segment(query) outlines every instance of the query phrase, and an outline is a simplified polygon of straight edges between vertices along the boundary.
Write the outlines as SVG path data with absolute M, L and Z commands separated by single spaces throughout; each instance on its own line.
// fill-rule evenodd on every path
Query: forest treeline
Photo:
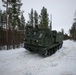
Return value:
M 20 9 L 22 5 L 21 0 L 5 0 L 7 1 L 3 0 L 2 0 L 3 4 L 3 7 L 5 7 L 5 10 L 0 10 L 0 49 L 8 49 L 6 50 L 14 48 L 12 49 L 14 49 L 22 46 L 23 42 L 24 35 L 25 23 L 25 19 L 23 13 L 24 12 L 20 10 Z
M 39 16 L 37 12 L 38 11 L 31 9 L 31 12 L 29 14 L 29 19 L 26 23 L 25 20 L 23 13 L 25 11 L 21 11 L 20 9 L 22 5 L 21 0 L 7 0 L 7 2 L 4 0 L 2 0 L 3 4 L 3 6 L 7 9 L 5 10 L 0 10 L 0 49 L 2 49 L 6 48 L 7 50 L 11 48 L 15 49 L 16 48 L 21 47 L 23 45 L 25 36 L 26 26 L 38 27 L 43 28 L 48 28 L 49 23 L 50 24 L 48 16 L 47 10 L 44 6 L 41 10 L 41 12 Z
M 25 20 L 23 13 L 23 12 L 25 12 L 20 9 L 22 5 L 21 0 L 6 0 L 8 1 L 2 0 L 3 4 L 3 8 L 4 7 L 7 9 L 5 10 L 0 10 L 0 49 L 8 49 L 6 50 L 10 49 L 14 48 L 13 49 L 21 47 L 23 47 L 24 40 L 25 36 L 26 26 L 31 26 L 35 28 L 35 27 L 42 28 L 48 28 L 52 29 L 52 22 L 49 18 L 49 14 L 47 13 L 47 9 L 44 7 L 42 7 L 41 12 L 39 15 L 36 10 L 31 9 L 31 12 L 28 14 L 29 18 L 29 19 L 26 23 Z M 69 39 L 71 39 L 76 40 L 76 21 L 75 21 L 72 26 L 69 30 L 70 35 L 68 36 L 69 35 L 65 33 L 64 36 L 64 40 Z M 64 32 L 64 29 L 61 30 Z
M 64 36 L 64 40 L 67 40 L 68 39 L 76 41 L 76 18 L 75 16 L 74 21 L 70 29 L 69 30 L 69 35 L 65 33 Z M 76 15 L 76 14 L 75 13 L 75 15 Z

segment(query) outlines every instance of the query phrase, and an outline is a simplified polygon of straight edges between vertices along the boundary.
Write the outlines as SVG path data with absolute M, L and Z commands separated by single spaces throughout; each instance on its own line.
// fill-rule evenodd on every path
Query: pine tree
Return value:
M 34 20 L 33 8 L 32 10 L 31 8 L 31 12 L 29 14 L 29 18 L 30 26 L 33 26 Z
M 70 35 L 70 36 L 75 42 L 76 38 L 76 10 L 75 12 L 75 16 L 74 21 L 70 30 L 69 29 Z
M 2 50 L 2 47 L 1 46 L 5 45 L 6 40 L 5 42 L 6 37 L 5 39 L 6 36 L 4 32 L 5 32 L 5 26 L 6 18 L 5 20 L 6 16 L 5 11 L 0 10 L 0 46 Z
M 70 37 L 74 40 L 76 40 L 76 22 L 74 23 L 73 24 L 70 30 Z
M 68 40 L 69 38 L 68 34 L 65 33 L 64 36 L 64 40 Z
M 22 4 L 20 0 L 11 0 L 12 5 L 12 9 L 13 13 L 12 11 L 13 17 L 13 48 L 15 48 L 15 40 L 16 36 L 15 38 L 15 32 L 16 24 L 19 24 L 18 23 L 19 17 L 18 17 L 20 14 L 20 8 Z M 18 26 L 19 25 L 17 25 L 17 26 Z
M 23 15 L 23 14 L 22 12 L 21 19 L 21 30 L 24 30 L 25 28 L 25 19 Z
M 8 8 L 9 12 L 8 23 L 8 29 L 11 30 L 13 29 L 13 25 L 12 22 L 13 24 L 13 19 L 12 8 Z
M 34 23 L 35 27 L 38 27 L 38 14 L 36 10 L 35 9 L 34 16 Z
M 64 35 L 64 29 L 62 27 L 61 31 Z
M 40 18 L 40 22 L 41 28 L 48 28 L 49 20 L 47 10 L 44 6 L 41 11 Z
M 0 49 L 1 51 L 2 41 L 2 10 L 0 10 Z
M 2 28 L 2 10 L 0 10 L 0 28 Z
M 20 12 L 20 8 L 22 4 L 21 1 L 22 0 L 5 0 L 7 1 L 3 0 L 1 1 L 5 4 L 3 5 L 6 6 L 7 11 L 6 9 L 7 15 L 9 15 L 8 19 L 8 23 L 5 24 L 9 24 L 8 27 L 12 29 L 13 32 L 12 36 L 13 34 L 12 38 L 13 42 L 13 48 L 15 48 L 15 31 L 16 27 L 19 27 L 17 26 L 21 23 L 17 21 L 21 21 L 19 19 Z M 9 7 L 10 6 L 12 7 Z M 8 30 L 7 29 L 7 31 L 8 31 Z

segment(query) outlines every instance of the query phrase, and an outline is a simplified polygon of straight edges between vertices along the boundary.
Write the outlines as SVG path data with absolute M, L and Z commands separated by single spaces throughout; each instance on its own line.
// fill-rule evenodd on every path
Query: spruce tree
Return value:
M 20 8 L 22 4 L 20 0 L 11 0 L 12 5 L 12 9 L 13 13 L 12 11 L 13 17 L 13 48 L 15 48 L 15 30 L 16 24 L 18 27 L 17 23 L 18 24 L 19 17 L 18 17 L 20 14 Z
M 21 19 L 21 30 L 24 30 L 25 28 L 25 19 L 23 15 L 23 14 L 22 12 Z
M 38 14 L 36 10 L 35 9 L 34 16 L 34 23 L 35 27 L 38 27 Z
M 8 23 L 9 22 L 8 24 L 10 24 L 7 26 L 12 27 L 13 35 L 12 33 L 13 37 L 12 35 L 13 43 L 13 48 L 15 48 L 15 31 L 16 27 L 18 27 L 20 23 L 19 20 L 20 22 L 19 17 L 20 13 L 20 9 L 21 5 L 22 5 L 21 0 L 5 0 L 7 1 L 3 0 L 1 1 L 5 4 L 3 5 L 6 6 L 7 10 L 6 11 L 9 16 L 8 19 L 9 17 L 8 21 L 9 19 Z M 6 5 L 8 5 L 8 9 L 7 6 Z M 8 10 L 12 9 L 11 10 L 11 11 Z M 10 7 L 9 8 L 9 6 L 10 6 Z
M 76 22 L 74 22 L 70 30 L 69 29 L 70 33 L 70 37 L 74 40 L 76 40 Z
M 29 14 L 29 18 L 30 26 L 33 26 L 34 20 L 33 8 L 32 10 L 31 8 L 31 12 Z
M 41 11 L 40 18 L 40 22 L 41 28 L 48 28 L 49 20 L 47 10 L 44 6 Z

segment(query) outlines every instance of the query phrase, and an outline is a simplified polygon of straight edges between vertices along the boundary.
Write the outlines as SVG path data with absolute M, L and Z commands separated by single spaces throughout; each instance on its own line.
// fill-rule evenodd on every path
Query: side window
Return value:
M 40 33 L 39 36 L 40 39 L 42 37 L 42 33 Z
M 34 32 L 34 35 L 36 35 L 36 32 Z

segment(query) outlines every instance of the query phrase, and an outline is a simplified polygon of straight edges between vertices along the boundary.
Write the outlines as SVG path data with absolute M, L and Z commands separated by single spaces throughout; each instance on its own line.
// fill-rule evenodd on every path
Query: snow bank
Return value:
M 45 58 L 38 55 L 39 54 L 32 53 L 28 51 L 23 48 L 12 50 L 0 51 L 0 75 L 76 75 L 76 42 L 75 42 L 68 40 L 66 41 L 64 41 L 63 46 L 63 47 L 54 54 L 51 56 Z

